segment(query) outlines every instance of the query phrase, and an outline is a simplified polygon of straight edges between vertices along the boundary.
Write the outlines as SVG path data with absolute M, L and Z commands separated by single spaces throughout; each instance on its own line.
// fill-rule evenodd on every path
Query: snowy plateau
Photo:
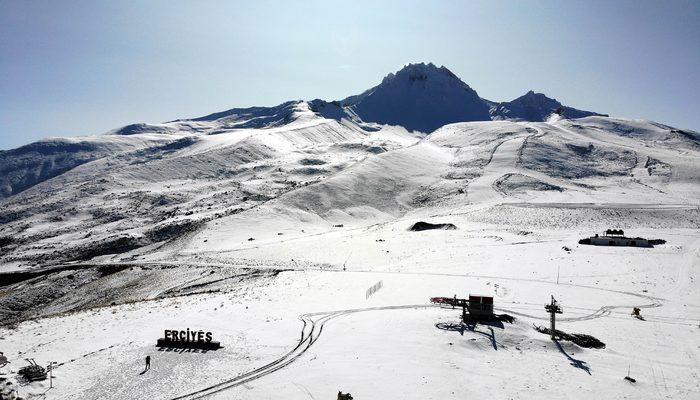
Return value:
M 292 101 L 273 107 L 241 108 L 158 124 L 134 124 L 95 136 L 47 139 L 0 153 L 0 350 L 8 360 L 0 365 L 0 375 L 26 399 L 335 399 L 339 390 L 358 399 L 700 399 L 700 134 L 650 121 L 625 119 L 573 108 L 533 91 L 507 103 L 485 100 L 444 66 L 409 64 L 366 92 L 337 101 Z M 512 322 L 464 324 L 460 309 L 430 302 L 431 297 L 465 298 L 472 294 L 493 297 L 495 312 L 515 317 Z M 187 330 L 209 332 L 223 347 L 216 350 L 174 350 L 155 347 L 164 332 Z M 605 348 L 588 348 L 538 332 L 535 327 L 550 327 L 546 305 L 553 295 L 559 303 L 558 331 L 590 335 L 605 343 Z M 653 247 L 580 245 L 578 240 L 622 228 L 627 236 L 658 240 Z M 17 374 L 28 358 L 44 367 L 53 362 L 52 380 L 26 382 Z M 409 230 L 417 222 L 448 224 L 451 229 Z M 144 370 L 144 357 L 151 356 L 151 369 Z

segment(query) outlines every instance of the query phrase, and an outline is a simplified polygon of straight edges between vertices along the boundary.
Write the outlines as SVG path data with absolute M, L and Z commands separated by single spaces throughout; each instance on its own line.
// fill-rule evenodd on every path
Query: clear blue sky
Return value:
M 568 105 L 624 117 L 649 119 L 683 128 L 700 130 L 700 1 L 404 1 L 278 1 L 40 1 L 0 0 L 0 149 L 13 148 L 47 136 L 96 134 L 134 122 L 155 122 L 199 116 L 237 106 L 274 105 L 290 99 L 339 99 L 376 85 L 383 76 L 408 62 L 429 61 L 448 67 L 485 98 L 496 101 L 510 100 L 532 89 L 549 95 Z

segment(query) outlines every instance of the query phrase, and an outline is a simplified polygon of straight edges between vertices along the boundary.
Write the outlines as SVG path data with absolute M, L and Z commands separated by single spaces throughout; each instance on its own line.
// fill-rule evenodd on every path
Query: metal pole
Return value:
M 550 313 L 550 336 L 552 340 L 555 340 L 555 314 L 563 312 L 552 295 L 550 304 L 545 306 L 546 311 Z
M 555 340 L 555 313 L 553 309 L 551 312 L 551 329 L 550 327 L 551 340 Z M 554 300 L 552 296 L 552 305 L 554 305 Z

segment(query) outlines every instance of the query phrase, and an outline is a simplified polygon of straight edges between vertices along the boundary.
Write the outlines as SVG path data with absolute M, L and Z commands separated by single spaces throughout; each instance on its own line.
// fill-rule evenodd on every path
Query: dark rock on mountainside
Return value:
M 224 126 L 228 128 L 237 128 L 241 129 L 248 128 L 266 128 L 284 125 L 292 121 L 294 112 L 300 101 L 289 101 L 273 107 L 263 107 L 235 108 L 220 112 L 215 113 L 185 121 L 207 122 L 212 121 L 216 121 L 225 122 Z
M 438 229 L 447 230 L 454 230 L 458 228 L 452 223 L 442 223 L 434 224 L 422 221 L 414 223 L 410 228 L 409 226 L 409 231 L 421 231 Z
M 113 135 L 122 135 L 126 136 L 147 133 L 152 134 L 157 133 L 162 134 L 173 133 L 174 130 L 171 128 L 163 126 L 146 124 L 142 123 L 138 123 L 136 124 L 131 124 L 114 130 L 107 133 Z

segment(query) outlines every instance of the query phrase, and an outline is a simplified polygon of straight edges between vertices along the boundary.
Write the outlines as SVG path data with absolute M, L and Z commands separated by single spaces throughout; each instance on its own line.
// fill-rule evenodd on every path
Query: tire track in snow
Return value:
M 332 319 L 349 314 L 367 311 L 430 308 L 437 306 L 432 305 L 407 305 L 395 306 L 375 307 L 359 309 L 351 309 L 326 312 L 304 314 L 299 317 L 303 323 L 300 340 L 294 348 L 280 357 L 265 365 L 222 382 L 187 394 L 172 398 L 171 400 L 199 399 L 207 397 L 228 389 L 230 389 L 261 378 L 285 367 L 298 359 L 320 338 L 325 324 Z
M 535 135 L 535 132 L 528 135 L 518 135 L 514 137 L 503 141 L 495 147 L 488 162 L 483 168 L 481 176 L 468 184 L 467 191 L 467 199 L 472 203 L 476 203 L 483 202 L 487 200 L 499 200 L 506 196 L 494 187 L 496 181 L 506 173 L 517 170 L 518 154 L 524 145 L 525 141 L 531 136 Z

